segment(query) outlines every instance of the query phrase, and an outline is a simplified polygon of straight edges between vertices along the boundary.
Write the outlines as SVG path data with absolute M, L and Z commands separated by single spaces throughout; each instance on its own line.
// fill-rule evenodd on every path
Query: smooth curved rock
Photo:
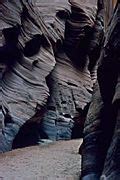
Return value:
M 82 131 L 85 117 L 87 112 L 85 113 L 84 109 L 91 100 L 91 96 L 93 84 L 90 73 L 87 68 L 87 63 L 83 69 L 82 66 L 76 66 L 76 62 L 71 58 L 72 50 L 69 44 L 70 41 L 73 47 L 75 43 L 79 43 L 82 45 L 75 51 L 77 52 L 73 54 L 74 58 L 77 54 L 80 61 L 82 55 L 77 53 L 82 50 L 83 45 L 79 38 L 81 33 L 81 24 L 86 27 L 88 25 L 93 26 L 95 22 L 97 13 L 97 5 L 96 1 L 91 4 L 86 2 L 86 7 L 82 2 L 82 4 L 77 1 L 62 1 L 54 1 L 55 7 L 53 9 L 53 1 L 49 1 L 49 4 L 47 1 L 41 2 L 37 1 L 37 5 L 46 22 L 47 25 L 50 30 L 51 34 L 55 37 L 56 41 L 60 40 L 61 43 L 57 47 L 55 55 L 56 61 L 56 65 L 54 69 L 48 78 L 48 85 L 50 89 L 50 97 L 47 104 L 47 113 L 45 113 L 42 123 L 42 127 L 47 137 L 54 140 L 63 139 L 71 139 L 71 135 L 74 137 L 79 137 L 82 135 Z M 73 18 L 74 10 L 73 6 L 79 9 L 76 14 L 77 20 Z M 81 18 L 79 22 L 79 19 L 82 15 L 79 10 L 84 11 L 85 20 Z M 86 41 L 83 40 L 84 44 L 89 42 L 88 36 L 85 34 Z M 71 30 L 68 25 L 71 22 Z M 93 5 L 96 10 L 94 13 L 93 9 Z M 75 132 L 78 127 L 78 131 L 75 135 Z M 74 38 L 72 43 L 72 33 Z M 90 11 L 87 10 L 88 7 L 90 7 Z M 55 36 L 57 31 L 57 34 L 60 36 Z M 72 134 L 72 129 L 74 132 L 73 136 Z M 87 57 L 87 50 L 85 55 Z M 61 33 L 65 31 L 65 38 L 64 33 Z M 50 10 L 48 11 L 48 6 Z M 71 6 L 71 11 L 69 10 Z M 84 64 L 84 59 L 82 59 Z M 79 14 L 77 17 L 77 13 Z M 73 128 L 76 126 L 77 128 Z
M 2 105 L 3 111 L 5 116 L 9 114 L 10 119 L 9 123 L 6 123 L 3 132 L 2 136 L 7 136 L 6 139 L 10 138 L 11 144 L 15 136 L 18 132 L 20 127 L 27 121 L 33 117 L 40 109 L 46 105 L 47 99 L 49 95 L 49 90 L 46 83 L 46 78 L 52 70 L 55 65 L 55 60 L 53 50 L 51 45 L 47 37 L 47 32 L 48 34 L 47 28 L 44 23 L 42 19 L 38 15 L 36 10 L 34 10 L 34 1 L 25 1 L 19 0 L 21 1 L 3 1 L 1 5 L 2 13 L 2 21 L 5 22 L 1 25 L 1 29 L 7 28 L 15 25 L 19 23 L 21 27 L 21 31 L 19 35 L 19 40 L 21 52 L 24 47 L 25 47 L 25 43 L 32 39 L 34 35 L 38 34 L 42 34 L 46 37 L 48 42 L 48 46 L 44 47 L 44 45 L 42 44 L 37 54 L 33 54 L 30 58 L 23 55 L 19 62 L 16 58 L 16 63 L 12 66 L 10 70 L 6 70 L 2 79 Z M 12 124 L 19 126 L 19 128 L 15 129 L 14 133 L 11 133 L 13 130 Z M 7 128 L 9 132 L 5 132 Z
M 34 133 L 37 134 L 38 138 L 48 138 L 56 140 L 61 139 L 70 139 L 71 137 L 80 137 L 90 101 L 91 101 L 93 84 L 96 79 L 96 66 L 99 55 L 95 58 L 94 68 L 92 72 L 89 71 L 88 66 L 90 59 L 90 48 L 92 45 L 92 51 L 96 53 L 96 44 L 101 47 L 101 36 L 103 27 L 102 20 L 102 9 L 98 8 L 97 0 L 91 1 L 64 0 L 60 1 L 56 0 L 45 1 L 39 0 L 35 1 L 31 0 L 26 1 L 22 0 L 16 1 L 15 0 L 11 1 L 3 1 L 0 5 L 1 11 L 0 32 L 4 29 L 14 27 L 19 24 L 20 28 L 20 33 L 18 37 L 18 42 L 14 45 L 20 53 L 20 57 L 16 57 L 13 65 L 4 69 L 4 74 L 1 78 L 2 88 L 2 100 L 1 104 L 3 113 L 5 117 L 3 131 L 1 135 L 2 142 L 5 136 L 10 148 L 13 141 L 15 139 L 13 147 L 21 147 L 21 137 L 27 136 L 30 138 Z M 2 38 L 0 38 L 1 49 L 6 48 L 2 44 Z M 7 49 L 10 46 L 7 41 Z M 98 38 L 94 44 L 96 36 Z M 90 35 L 92 30 L 92 37 Z M 19 132 L 17 137 L 15 135 Z M 95 28 L 95 34 L 93 32 Z
M 106 36 L 105 40 L 104 45 L 101 52 L 100 61 L 98 68 L 98 82 L 97 87 L 94 91 L 92 102 L 88 114 L 87 119 L 85 123 L 84 136 L 84 140 L 82 152 L 83 153 L 82 168 L 82 174 L 83 178 L 88 175 L 88 177 L 91 173 L 95 174 L 99 174 L 101 180 L 103 179 L 110 180 L 118 180 L 120 177 L 120 171 L 119 173 L 120 165 L 120 155 L 119 157 L 120 151 L 120 132 L 119 134 L 120 128 L 120 64 L 119 60 L 120 56 L 119 50 L 120 44 L 120 16 L 119 18 L 120 10 L 120 5 L 119 0 L 115 9 L 111 20 L 106 32 Z

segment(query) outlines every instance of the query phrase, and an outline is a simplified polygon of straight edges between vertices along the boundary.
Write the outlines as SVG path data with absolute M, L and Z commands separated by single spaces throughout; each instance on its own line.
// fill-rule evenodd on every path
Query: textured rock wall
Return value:
M 106 29 L 109 22 L 109 20 L 110 20 L 113 13 L 113 11 L 116 5 L 117 1 L 118 0 L 112 0 L 108 1 L 110 0 L 106 0 L 104 1 L 105 7 L 105 19 Z
M 89 179 L 92 178 L 92 180 L 106 179 L 111 180 L 116 180 L 120 178 L 120 173 L 119 171 L 120 167 L 119 150 L 120 152 L 119 142 L 120 138 L 119 137 L 119 133 L 120 113 L 119 115 L 120 107 L 120 68 L 119 59 L 120 55 L 119 51 L 120 43 L 120 19 L 119 15 L 120 11 L 120 4 L 118 0 L 118 3 L 106 32 L 106 36 L 104 44 L 104 47 L 101 52 L 100 61 L 97 74 L 98 74 L 98 82 L 95 88 L 93 97 L 87 117 L 85 124 L 84 132 L 84 136 L 82 165 L 82 172 L 83 180 L 87 178 Z
M 86 4 L 84 6 L 83 2 L 75 1 L 69 1 L 69 3 L 66 1 L 58 2 L 60 1 L 54 1 L 56 8 L 54 14 L 52 11 L 52 18 L 49 14 L 49 18 L 47 19 L 48 12 L 45 14 L 46 11 L 42 12 L 41 8 L 40 10 L 48 25 L 48 28 L 50 25 L 51 34 L 55 34 L 59 26 L 59 31 L 61 34 L 59 37 L 55 36 L 61 41 L 61 45 L 59 42 L 55 55 L 56 61 L 56 65 L 54 69 L 48 78 L 48 85 L 50 89 L 50 95 L 47 106 L 47 112 L 44 116 L 42 123 L 43 129 L 47 137 L 53 140 L 66 139 L 71 139 L 71 134 L 73 138 L 74 137 L 79 137 L 82 135 L 82 131 L 85 117 L 85 113 L 84 109 L 91 100 L 91 95 L 93 84 L 90 72 L 88 69 L 88 63 L 85 58 L 89 59 L 87 44 L 92 43 L 89 32 L 85 30 L 91 28 L 92 32 L 97 21 L 97 1 L 85 2 Z M 46 2 L 42 3 L 38 3 L 38 7 L 45 7 Z M 100 24 L 100 29 L 96 28 L 101 35 L 101 29 L 103 29 L 103 25 Z M 99 45 L 99 37 L 95 39 Z M 84 52 L 84 56 L 80 52 Z M 50 3 L 50 10 L 52 3 Z M 89 7 L 90 11 L 87 11 Z M 63 35 L 65 30 L 65 36 Z M 71 11 L 69 10 L 71 6 Z M 92 66 L 94 67 L 96 63 Z M 84 64 L 84 66 L 81 65 Z
M 1 30 L 12 27 L 15 27 L 18 23 L 20 27 L 18 42 L 15 46 L 20 53 L 20 57 L 14 56 L 11 52 L 8 64 L 14 59 L 14 64 L 5 68 L 1 79 L 2 93 L 1 104 L 3 113 L 5 118 L 3 132 L 0 136 L 0 147 L 1 151 L 5 151 L 10 150 L 14 139 L 13 147 L 20 147 L 25 139 L 31 142 L 35 131 L 37 138 L 49 138 L 53 140 L 64 139 L 71 139 L 71 137 L 80 137 L 84 121 L 87 111 L 87 107 L 91 100 L 93 84 L 96 77 L 96 72 L 95 68 L 99 54 L 100 48 L 96 50 L 96 47 L 101 47 L 101 41 L 103 34 L 103 16 L 102 7 L 100 10 L 97 0 L 93 1 L 70 1 L 64 0 L 60 1 L 56 0 L 50 1 L 45 0 L 29 1 L 20 0 L 18 1 L 2 1 L 1 5 Z M 7 42 L 6 45 L 2 44 L 0 50 L 3 54 L 1 60 L 4 64 L 5 51 L 9 45 Z M 89 65 L 93 56 L 92 51 L 99 52 L 91 66 Z
M 38 17 L 37 13 L 34 9 L 34 5 L 31 1 L 25 2 L 27 1 L 2 1 L 1 8 L 2 12 L 1 16 L 3 23 L 1 23 L 1 28 L 7 28 L 15 25 L 19 23 L 21 28 L 19 36 L 20 49 L 22 56 L 20 60 L 17 59 L 12 67 L 6 69 L 4 74 L 2 77 L 2 108 L 5 118 L 5 126 L 3 130 L 4 134 L 1 135 L 1 142 L 0 147 L 3 151 L 11 148 L 11 144 L 15 136 L 18 132 L 20 127 L 28 120 L 32 118 L 37 112 L 42 110 L 42 106 L 43 108 L 46 104 L 49 94 L 49 90 L 45 79 L 49 74 L 55 65 L 55 60 L 53 50 L 51 45 L 47 37 L 48 32 L 46 27 L 43 21 Z M 39 51 L 34 55 L 27 55 L 23 54 L 23 50 L 25 43 L 32 39 L 35 34 L 44 35 L 46 38 L 47 42 L 46 47 L 42 41 Z M 39 123 L 41 117 L 39 117 L 38 120 Z M 32 51 L 32 46 L 31 49 Z

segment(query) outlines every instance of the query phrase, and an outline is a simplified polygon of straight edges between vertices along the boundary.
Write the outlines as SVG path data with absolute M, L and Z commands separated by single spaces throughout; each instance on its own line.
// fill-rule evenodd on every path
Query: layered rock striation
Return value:
M 14 33 L 12 33 L 12 27 L 19 25 L 20 29 L 20 32 L 18 36 L 18 41 L 17 46 L 19 46 L 19 50 L 22 56 L 19 59 L 16 55 L 15 63 L 10 66 L 7 65 L 7 67 L 2 77 L 2 109 L 5 119 L 5 125 L 3 129 L 3 133 L 1 135 L 1 140 L 0 145 L 1 151 L 10 150 L 11 148 L 12 142 L 19 130 L 21 126 L 34 116 L 39 110 L 39 113 L 46 104 L 49 94 L 49 90 L 45 79 L 49 74 L 55 65 L 55 60 L 53 50 L 51 45 L 47 37 L 48 32 L 43 20 L 41 20 L 34 9 L 34 5 L 31 1 L 25 2 L 27 1 L 3 1 L 0 6 L 1 6 L 2 14 L 1 18 L 2 18 L 1 28 L 2 30 L 7 28 L 6 36 L 8 36 L 8 40 L 6 40 L 6 44 L 7 44 L 12 35 L 14 37 Z M 35 45 L 36 47 L 38 42 L 40 46 L 38 49 L 37 53 L 34 53 Z M 0 50 L 1 50 L 1 55 L 4 50 L 5 46 L 2 46 Z M 1 57 L 1 61 L 4 57 L 4 53 Z M 43 35 L 44 39 L 40 41 L 40 40 Z M 37 121 L 39 122 L 41 117 L 39 117 Z M 2 28 L 3 23 L 4 25 L 3 29 Z M 5 49 L 5 50 L 7 54 L 7 49 Z M 33 42 L 30 41 L 32 38 Z M 7 60 L 9 61 L 10 56 Z M 37 37 L 34 39 L 35 35 Z M 29 41 L 29 44 L 26 43 Z M 36 35 L 40 35 L 38 37 Z M 9 46 L 13 43 L 9 42 L 11 43 Z
M 0 150 L 5 151 L 10 150 L 13 146 L 14 148 L 18 147 L 25 146 L 25 142 L 23 143 L 22 137 L 28 141 L 31 142 L 35 132 L 37 138 L 34 142 L 38 142 L 38 138 L 48 138 L 53 140 L 66 139 L 70 139 L 73 137 L 81 137 L 83 125 L 92 94 L 93 82 L 96 78 L 96 72 L 95 68 L 99 54 L 97 47 L 100 49 L 103 35 L 103 8 L 99 7 L 97 0 L 93 1 L 69 1 L 65 0 L 59 1 L 55 0 L 51 1 L 44 0 L 30 1 L 18 0 L 20 1 L 2 1 L 1 6 L 1 33 L 5 38 L 5 44 L 3 43 L 1 38 L 0 57 L 1 63 L 5 64 L 4 72 L 1 77 L 1 84 L 2 90 L 1 105 L 2 113 L 4 116 L 4 126 L 1 134 L 0 135 Z M 94 50 L 98 52 L 98 55 L 90 69 L 91 55 Z M 13 36 L 15 41 L 11 40 L 11 35 Z M 8 52 L 9 46 L 13 48 Z M 13 53 L 15 47 L 17 53 Z M 95 39 L 97 43 L 92 43 Z M 16 34 L 16 28 L 18 29 Z

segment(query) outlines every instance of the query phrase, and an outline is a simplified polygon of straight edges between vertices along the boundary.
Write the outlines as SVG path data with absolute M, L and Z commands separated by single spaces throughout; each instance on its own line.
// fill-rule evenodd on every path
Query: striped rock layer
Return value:
M 89 68 L 91 47 L 92 41 L 98 38 L 92 49 L 94 52 L 94 48 L 101 46 L 101 37 L 103 33 L 103 13 L 100 17 L 102 18 L 97 18 L 100 12 L 97 0 L 93 1 L 70 1 L 64 0 L 60 1 L 56 0 L 50 1 L 45 0 L 29 1 L 20 0 L 18 1 L 3 1 L 0 5 L 2 17 L 0 29 L 2 30 L 11 27 L 15 27 L 18 23 L 20 26 L 20 30 L 18 46 L 21 54 L 21 58 L 17 58 L 13 66 L 5 68 L 4 73 L 1 77 L 1 85 L 2 89 L 1 94 L 1 106 L 4 117 L 4 123 L 3 132 L 0 137 L 0 150 L 5 151 L 9 150 L 13 147 L 21 147 L 23 143 L 22 137 L 28 141 L 32 141 L 32 137 L 34 137 L 34 133 L 32 130 L 34 129 L 37 138 L 48 138 L 53 140 L 64 139 L 71 139 L 71 137 L 80 137 L 82 127 L 87 112 L 86 108 L 91 99 L 92 94 L 93 82 L 96 78 L 96 73 L 95 68 L 98 57 L 97 56 L 91 69 Z M 39 38 L 34 41 L 35 34 L 41 36 L 41 44 L 39 50 L 34 54 L 32 54 L 39 41 Z M 1 38 L 1 48 L 4 46 Z

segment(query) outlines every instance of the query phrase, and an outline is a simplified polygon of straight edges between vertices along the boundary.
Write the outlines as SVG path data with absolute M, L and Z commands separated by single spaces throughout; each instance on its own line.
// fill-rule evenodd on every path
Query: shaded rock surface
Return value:
M 54 140 L 65 139 L 69 139 L 81 136 L 85 117 L 86 117 L 88 106 L 91 100 L 93 84 L 96 79 L 96 66 L 99 53 L 98 53 L 92 66 L 92 72 L 89 68 L 89 64 L 92 58 L 90 58 L 91 53 L 90 48 L 92 45 L 92 51 L 98 51 L 97 47 L 101 46 L 101 38 L 103 31 L 103 26 L 102 21 L 103 15 L 97 1 L 85 1 L 69 0 L 71 1 L 64 0 L 60 1 L 56 0 L 51 1 L 28 1 L 21 0 L 17 1 L 2 1 L 1 5 L 1 31 L 7 28 L 9 33 L 6 33 L 8 39 L 12 28 L 19 24 L 20 30 L 15 48 L 20 52 L 20 58 L 16 57 L 13 65 L 9 67 L 6 67 L 1 80 L 2 91 L 1 104 L 4 117 L 4 125 L 3 132 L 0 136 L 1 141 L 0 146 L 1 151 L 5 151 L 9 150 L 13 147 L 18 147 L 25 146 L 25 141 L 21 144 L 26 138 L 28 146 L 32 136 L 34 140 L 37 138 L 33 144 L 37 142 L 39 138 L 48 138 Z M 8 40 L 4 46 L 4 44 L 0 38 L 2 57 L 3 59 L 9 47 Z M 75 125 L 78 129 L 75 135 Z M 22 141 L 20 137 L 26 137 Z
M 77 67 L 83 67 L 85 66 L 88 59 L 87 53 L 90 40 L 90 34 L 94 25 L 97 11 L 97 0 L 95 1 L 84 1 L 70 0 L 71 8 L 71 12 L 72 12 L 69 19 L 68 19 L 66 23 L 65 38 L 65 49 L 68 56 L 70 57 L 74 64 L 76 64 Z
M 114 180 L 119 180 L 120 176 L 120 171 L 119 173 L 120 165 L 120 158 L 119 156 L 120 148 L 119 144 L 120 138 L 119 138 L 120 120 L 120 64 L 119 60 L 120 56 L 119 50 L 120 44 L 120 19 L 119 15 L 120 11 L 120 5 L 119 0 L 118 2 L 109 25 L 107 28 L 105 40 L 104 47 L 101 52 L 100 61 L 98 68 L 98 82 L 95 87 L 93 97 L 87 117 L 85 124 L 84 133 L 83 153 L 82 166 L 82 172 L 83 180 L 87 178 L 89 179 L 92 174 L 93 176 L 93 180 L 99 179 Z
M 78 147 L 81 142 L 81 140 L 72 140 L 68 141 L 60 141 L 52 144 L 46 145 L 33 146 L 28 148 L 19 149 L 3 154 L 0 155 L 0 178 L 6 180 L 21 180 L 25 179 L 32 180 L 36 179 L 41 180 L 45 179 L 48 180 L 64 180 L 68 179 L 73 180 L 78 180 L 80 175 L 80 156 L 78 153 Z
M 15 63 L 12 67 L 5 71 L 4 75 L 2 78 L 2 109 L 5 116 L 9 117 L 9 122 L 6 122 L 6 125 L 3 130 L 4 132 L 4 137 L 1 137 L 1 143 L 5 141 L 5 145 L 10 144 L 5 149 L 7 149 L 12 142 L 15 136 L 18 132 L 20 127 L 28 120 L 32 118 L 36 113 L 37 111 L 41 111 L 41 107 L 44 107 L 47 101 L 49 94 L 49 90 L 46 83 L 46 78 L 51 71 L 55 65 L 55 60 L 52 47 L 48 39 L 46 48 L 42 42 L 37 54 L 33 54 L 29 57 L 23 54 L 20 60 L 16 59 Z M 32 39 L 34 35 L 38 34 L 46 36 L 47 32 L 47 29 L 43 21 L 38 17 L 37 13 L 34 9 L 34 3 L 30 2 L 22 1 L 3 1 L 1 5 L 2 14 L 1 18 L 4 23 L 1 23 L 1 29 L 10 27 L 15 26 L 18 22 L 20 26 L 19 42 L 20 44 L 20 50 L 22 54 L 22 49 L 24 48 L 27 42 Z M 2 150 L 4 151 L 4 146 Z M 33 46 L 33 44 L 30 45 Z M 8 141 L 9 138 L 9 143 Z
M 89 32 L 85 33 L 84 29 L 93 29 L 95 24 L 103 20 L 103 15 L 101 12 L 101 19 L 96 20 L 97 12 L 97 1 L 89 3 L 85 1 L 85 6 L 83 2 L 79 3 L 78 1 L 62 1 L 61 3 L 58 1 L 54 1 L 56 7 L 53 12 L 52 2 L 49 3 L 50 9 L 52 8 L 52 13 L 48 16 L 50 12 L 46 12 L 47 8 L 46 7 L 47 1 L 43 3 L 39 3 L 37 0 L 38 8 L 42 7 L 40 10 L 47 23 L 47 26 L 52 30 L 51 34 L 56 34 L 58 26 L 60 32 L 65 31 L 59 36 L 53 36 L 62 41 L 58 44 L 55 55 L 56 61 L 56 65 L 54 69 L 50 74 L 47 80 L 50 91 L 50 97 L 47 104 L 47 112 L 44 116 L 42 123 L 43 130 L 48 138 L 56 140 L 63 139 L 70 139 L 72 134 L 72 137 L 79 137 L 82 135 L 82 131 L 84 122 L 87 112 L 84 111 L 85 107 L 90 103 L 93 84 L 93 79 L 96 80 L 95 68 L 93 73 L 92 71 L 92 76 L 94 73 L 94 77 L 91 77 L 90 71 L 88 69 L 88 60 L 89 60 L 87 44 L 92 43 Z M 99 23 L 99 24 L 96 28 L 98 34 L 101 34 L 101 31 L 103 31 L 103 25 Z M 100 45 L 99 36 L 102 37 L 103 33 L 95 38 L 98 46 Z M 95 67 L 96 63 L 94 63 L 93 68 Z M 93 51 L 96 51 L 93 46 Z M 84 66 L 81 66 L 83 62 Z M 96 61 L 98 59 L 96 56 Z M 78 52 L 82 52 L 81 54 Z M 82 53 L 84 53 L 84 57 Z M 77 127 L 76 129 L 73 127 Z M 92 10 L 95 9 L 95 11 Z
M 46 1 L 37 0 L 36 2 L 36 6 L 39 10 L 40 14 L 40 16 L 42 16 L 45 23 L 50 33 L 51 38 L 53 42 L 57 43 L 57 41 L 61 42 L 62 43 L 63 38 L 64 40 L 65 23 L 65 22 L 69 17 L 71 11 L 71 7 L 69 1 L 67 0 L 44 0 Z
M 90 75 L 88 71 L 87 70 L 83 72 L 82 72 L 73 66 L 71 62 L 64 52 L 61 52 L 61 54 L 58 54 L 56 58 L 56 65 L 53 71 L 50 75 L 48 79 L 48 83 L 50 88 L 50 97 L 48 101 L 48 107 L 47 105 L 48 111 L 46 115 L 44 116 L 42 125 L 45 129 L 45 132 L 48 134 L 49 138 L 64 139 L 64 138 L 69 139 L 71 138 L 72 130 L 72 129 L 74 125 L 75 118 L 77 119 L 79 116 L 81 123 L 78 128 L 82 128 L 81 129 L 80 133 L 82 134 L 83 123 L 82 120 L 82 112 L 87 104 L 88 103 L 90 102 L 91 98 L 92 87 Z M 52 126 L 52 121 L 53 123 L 53 129 L 50 130 L 49 125 Z M 54 133 L 54 135 L 51 134 Z

